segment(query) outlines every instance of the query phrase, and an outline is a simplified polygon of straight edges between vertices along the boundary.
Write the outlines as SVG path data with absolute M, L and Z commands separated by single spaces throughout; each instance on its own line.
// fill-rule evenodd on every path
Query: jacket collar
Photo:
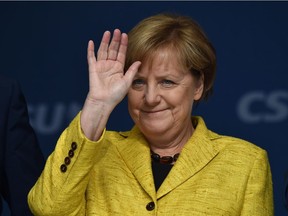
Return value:
M 197 125 L 193 134 L 183 148 L 177 161 L 160 187 L 156 194 L 155 188 L 153 182 L 153 176 L 151 166 L 150 149 L 148 144 L 144 137 L 138 128 L 135 125 L 130 132 L 122 134 L 127 136 L 117 147 L 123 159 L 129 168 L 146 192 L 153 198 L 155 198 L 157 194 L 157 199 L 163 196 L 193 176 L 202 169 L 217 155 L 219 151 L 212 141 L 212 140 L 220 136 L 208 130 L 202 118 L 198 116 L 199 117 L 192 117 L 193 125 Z

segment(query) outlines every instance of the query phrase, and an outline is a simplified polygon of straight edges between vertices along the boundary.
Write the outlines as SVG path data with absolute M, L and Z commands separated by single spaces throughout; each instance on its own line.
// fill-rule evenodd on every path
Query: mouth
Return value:
M 162 109 L 158 110 L 140 110 L 144 113 L 151 114 L 158 113 L 168 110 L 166 109 Z

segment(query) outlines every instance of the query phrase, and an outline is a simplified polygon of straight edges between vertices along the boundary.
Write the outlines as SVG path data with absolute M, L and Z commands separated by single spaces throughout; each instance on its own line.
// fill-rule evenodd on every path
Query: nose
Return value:
M 145 98 L 145 103 L 150 106 L 154 106 L 156 105 L 160 102 L 161 98 L 159 90 L 157 87 L 157 85 L 147 85 L 146 90 L 145 88 L 145 93 L 144 100 Z

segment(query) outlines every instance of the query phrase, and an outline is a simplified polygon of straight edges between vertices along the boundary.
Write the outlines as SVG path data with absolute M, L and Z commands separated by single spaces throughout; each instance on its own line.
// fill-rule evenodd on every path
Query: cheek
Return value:
M 174 104 L 176 106 L 186 106 L 193 103 L 193 92 L 189 89 L 180 89 L 179 91 L 171 92 L 171 93 L 167 98 L 171 104 Z
M 193 99 L 193 92 L 189 91 L 181 91 L 170 96 L 169 99 L 169 103 L 167 99 L 167 102 L 174 107 L 174 115 L 190 115 L 192 111 Z
M 139 109 L 141 101 L 141 94 L 138 93 L 140 92 L 136 92 L 132 90 L 131 89 L 128 93 L 128 108 L 131 116 L 132 112 L 135 112 L 135 109 Z

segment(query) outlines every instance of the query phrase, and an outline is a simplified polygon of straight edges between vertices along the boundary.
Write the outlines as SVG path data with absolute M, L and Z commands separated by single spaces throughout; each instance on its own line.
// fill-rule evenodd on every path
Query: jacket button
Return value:
M 76 150 L 77 148 L 77 143 L 76 142 L 72 142 L 71 147 L 72 150 Z
M 74 155 L 74 151 L 73 150 L 69 150 L 68 154 L 71 159 Z
M 63 163 L 60 167 L 61 172 L 66 172 L 67 170 L 67 166 L 64 164 Z
M 69 157 L 66 157 L 64 161 L 65 164 L 68 165 L 69 165 L 71 161 Z
M 154 202 L 150 202 L 146 205 L 146 209 L 149 211 L 152 211 L 155 207 L 155 203 Z

